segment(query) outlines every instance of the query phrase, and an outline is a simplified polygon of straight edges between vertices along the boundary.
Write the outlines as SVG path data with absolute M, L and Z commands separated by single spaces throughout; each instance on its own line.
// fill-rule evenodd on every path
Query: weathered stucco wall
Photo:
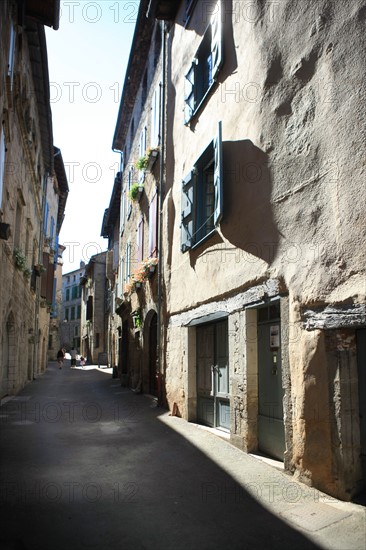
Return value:
M 221 309 L 235 296 L 259 287 L 269 279 L 278 280 L 278 291 L 288 295 L 281 303 L 283 385 L 284 391 L 285 466 L 306 482 L 342 498 L 349 498 L 356 490 L 360 477 L 356 360 L 353 345 L 340 349 L 335 343 L 343 327 L 365 326 L 364 312 L 358 312 L 357 305 L 365 301 L 366 290 L 363 245 L 366 236 L 364 183 L 365 73 L 365 33 L 366 8 L 363 0 L 340 4 L 324 0 L 309 2 L 286 0 L 275 2 L 259 0 L 251 3 L 223 1 L 224 61 L 216 84 L 189 125 L 183 123 L 185 78 L 217 2 L 198 2 L 188 24 L 184 26 L 184 2 L 169 35 L 168 48 L 170 60 L 167 138 L 174 145 L 167 155 L 167 182 L 165 248 L 166 295 L 169 323 L 167 346 L 167 394 L 169 405 L 177 403 L 179 411 L 187 418 L 193 417 L 195 395 L 186 394 L 186 385 L 196 367 L 195 351 L 187 355 L 190 340 L 182 336 L 190 319 Z M 219 120 L 223 131 L 223 217 L 216 235 L 183 254 L 180 249 L 182 180 L 216 134 Z M 255 292 L 238 309 L 228 309 L 232 401 L 231 436 L 234 443 L 246 451 L 256 447 L 256 347 L 246 344 L 246 326 L 252 314 L 244 307 L 261 299 Z M 336 312 L 316 309 L 333 304 Z

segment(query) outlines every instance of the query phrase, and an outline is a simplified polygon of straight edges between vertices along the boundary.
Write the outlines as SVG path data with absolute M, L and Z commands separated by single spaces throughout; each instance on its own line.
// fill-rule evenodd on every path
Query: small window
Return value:
M 199 158 L 192 169 L 183 180 L 182 185 L 182 203 L 181 246 L 182 253 L 186 251 L 204 240 L 214 232 L 222 217 L 222 206 L 223 194 L 222 187 L 223 183 L 222 172 L 222 138 L 221 121 L 219 124 L 217 136 L 209 145 Z
M 71 308 L 70 320 L 75 320 L 75 307 L 74 306 L 72 307 Z
M 135 169 L 131 166 L 128 173 L 128 178 L 127 195 L 129 195 L 133 182 L 134 170 Z M 132 210 L 132 203 L 130 199 L 127 213 L 127 220 L 128 220 L 131 214 Z
M 160 143 L 160 115 L 161 93 L 161 84 L 159 83 L 155 90 L 153 94 L 151 109 L 151 140 L 150 144 L 152 148 L 158 147 Z
M 223 63 L 222 26 L 221 21 L 222 17 L 221 2 L 218 2 L 218 8 L 212 16 L 211 21 L 204 35 L 200 45 L 185 76 L 185 95 L 184 99 L 185 103 L 184 121 L 187 125 L 200 107 L 216 80 L 219 72 Z
M 78 305 L 77 308 L 77 319 L 80 319 L 81 317 L 81 305 Z
M 65 311 L 65 321 L 69 321 L 69 308 L 66 308 Z
M 72 288 L 72 300 L 74 300 L 78 298 L 79 296 L 79 287 L 75 285 Z
M 67 276 L 67 283 L 70 283 L 70 278 L 71 277 Z
M 68 287 L 66 290 L 66 294 L 65 301 L 69 301 L 70 299 L 70 290 Z

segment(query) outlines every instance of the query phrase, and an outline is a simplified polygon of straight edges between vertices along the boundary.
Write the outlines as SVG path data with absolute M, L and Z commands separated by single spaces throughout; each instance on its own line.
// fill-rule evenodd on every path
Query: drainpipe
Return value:
M 34 347 L 33 354 L 32 377 L 33 381 L 35 378 L 35 369 L 39 354 L 39 317 L 40 299 L 41 281 L 41 277 L 36 277 L 36 294 L 35 307 L 34 330 Z M 44 224 L 46 204 L 47 187 L 49 175 L 47 171 L 43 178 L 42 205 L 41 204 L 42 212 L 39 235 L 38 256 L 38 264 L 43 264 L 43 254 L 44 232 Z
M 161 105 L 161 152 L 159 181 L 158 192 L 158 272 L 158 293 L 157 316 L 157 363 L 156 367 L 157 381 L 158 404 L 162 406 L 163 396 L 163 379 L 162 374 L 163 359 L 162 355 L 164 351 L 162 329 L 162 314 L 163 298 L 162 294 L 163 274 L 163 265 L 162 249 L 163 233 L 162 229 L 163 221 L 163 203 L 165 168 L 165 149 L 166 145 L 165 126 L 166 90 L 166 25 L 164 21 L 161 21 L 162 47 L 162 82 Z

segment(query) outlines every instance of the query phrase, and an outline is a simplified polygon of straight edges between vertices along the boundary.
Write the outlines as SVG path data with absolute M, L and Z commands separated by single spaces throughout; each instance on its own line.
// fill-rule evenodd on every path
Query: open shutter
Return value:
M 193 217 L 194 185 L 193 172 L 191 171 L 185 178 L 182 183 L 182 208 L 181 239 L 181 249 L 183 253 L 192 247 L 193 227 Z
M 185 92 L 184 99 L 185 103 L 184 116 L 184 123 L 188 124 L 193 115 L 195 107 L 194 95 L 195 77 L 196 61 L 194 60 L 188 72 L 185 76 Z
M 222 217 L 223 205 L 223 166 L 222 143 L 222 125 L 221 120 L 218 125 L 218 132 L 216 137 L 213 142 L 214 148 L 214 180 L 215 198 L 214 221 L 215 226 L 219 223 Z
M 144 127 L 140 135 L 139 150 L 139 158 L 145 157 L 146 153 L 147 133 L 147 129 L 148 128 Z M 145 177 L 145 171 L 143 170 L 139 170 L 139 184 L 143 184 Z
M 141 217 L 137 226 L 137 235 L 136 244 L 137 242 L 136 259 L 137 263 L 142 262 L 143 258 L 143 247 L 144 227 L 144 220 L 142 216 Z
M 120 205 L 120 235 L 122 235 L 124 230 L 125 220 L 125 208 L 126 194 L 126 190 L 124 185 L 122 188 L 121 194 Z
M 223 63 L 223 51 L 222 28 L 222 11 L 221 0 L 219 0 L 217 9 L 213 15 L 211 19 L 211 42 L 212 64 L 212 79 L 215 80 L 221 67 Z
M 150 203 L 149 208 L 149 244 L 148 253 L 149 257 L 156 255 L 157 249 L 157 201 L 158 197 L 157 192 L 156 188 Z
M 151 147 L 154 148 L 159 146 L 160 142 L 160 114 L 161 92 L 161 84 L 159 83 L 154 92 L 153 97 L 152 104 L 151 127 Z

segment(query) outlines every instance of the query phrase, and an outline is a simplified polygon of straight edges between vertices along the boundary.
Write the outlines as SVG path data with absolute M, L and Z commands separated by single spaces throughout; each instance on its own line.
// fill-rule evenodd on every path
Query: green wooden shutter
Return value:
M 223 205 L 223 167 L 222 144 L 222 125 L 221 120 L 218 125 L 218 132 L 216 136 L 213 141 L 214 151 L 214 179 L 215 199 L 214 222 L 215 225 L 218 225 L 222 217 Z
M 221 0 L 218 3 L 218 8 L 213 15 L 211 19 L 211 42 L 212 64 L 212 79 L 215 80 L 223 63 L 223 44 L 222 21 L 222 13 Z
M 184 99 L 185 103 L 184 116 L 184 123 L 188 124 L 192 117 L 194 112 L 195 106 L 194 95 L 195 79 L 195 75 L 196 61 L 194 60 L 188 72 L 185 76 L 185 94 Z
M 181 248 L 182 252 L 184 252 L 191 248 L 192 244 L 193 228 L 193 218 L 194 210 L 193 206 L 194 196 L 194 189 L 193 184 L 194 182 L 192 170 L 184 179 L 182 183 L 182 203 L 181 208 L 182 212 L 181 235 Z

